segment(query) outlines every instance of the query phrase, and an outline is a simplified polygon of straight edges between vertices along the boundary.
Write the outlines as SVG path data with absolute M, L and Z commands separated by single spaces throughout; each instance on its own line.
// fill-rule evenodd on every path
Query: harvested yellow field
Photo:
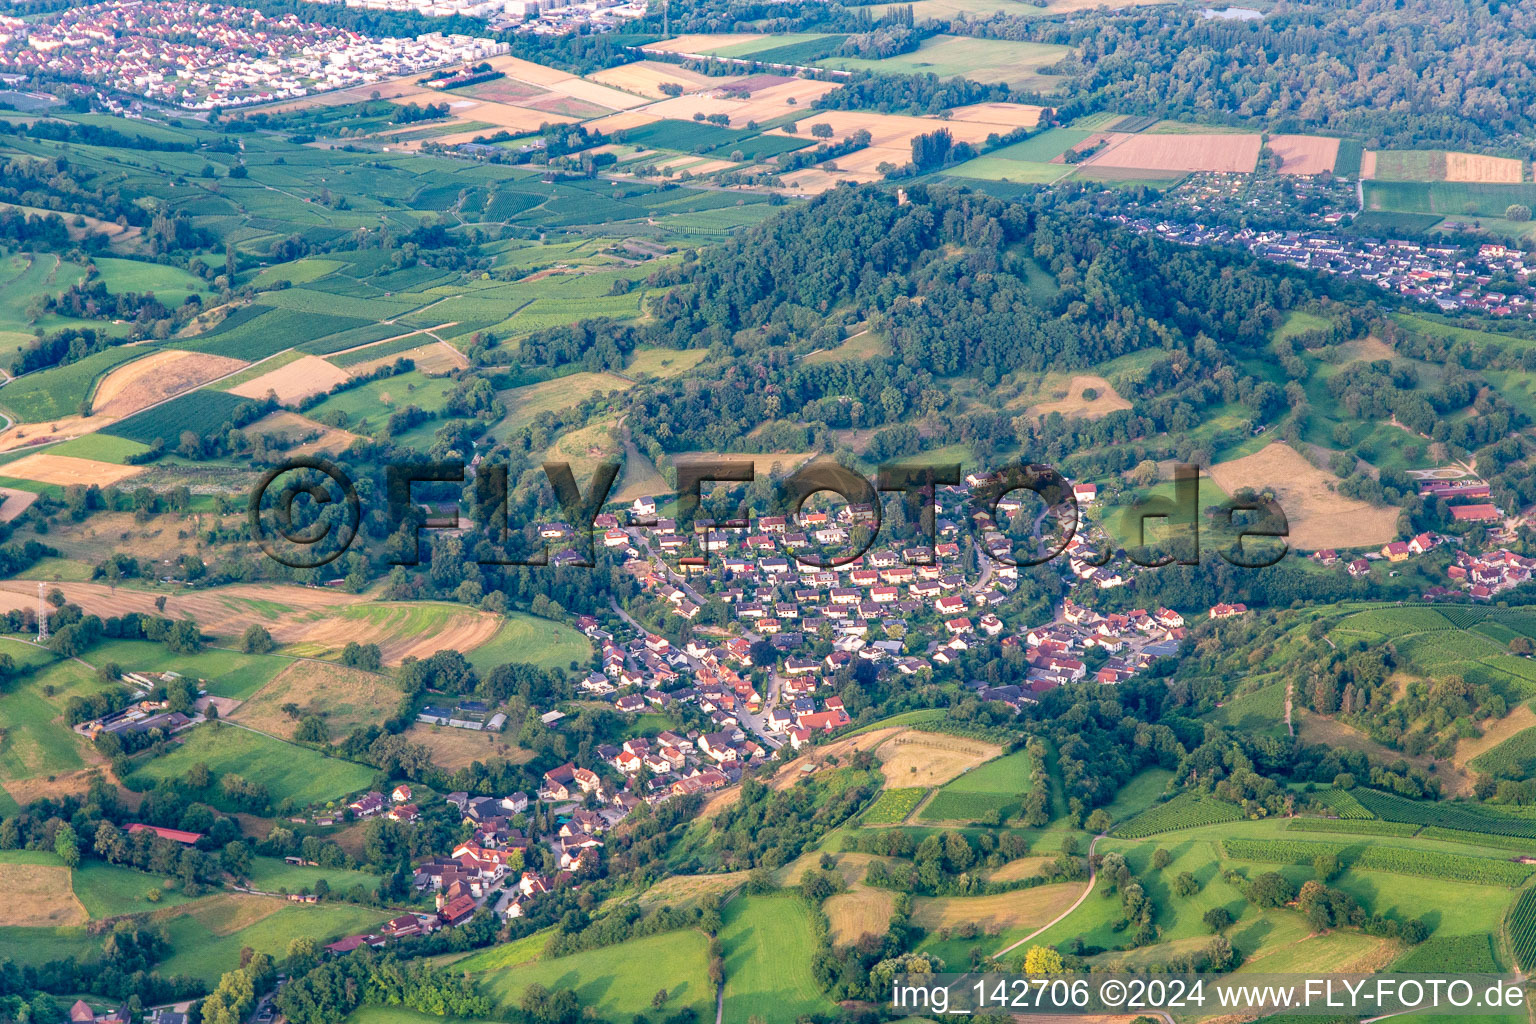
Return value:
M 991 932 L 1012 928 L 1031 929 L 1043 926 L 1065 911 L 1082 893 L 1086 883 L 1072 882 L 1053 884 L 982 897 L 919 897 L 914 900 L 913 923 L 929 931 L 972 923 L 984 931 Z
M 809 168 L 784 177 L 786 188 L 799 195 L 809 196 L 816 195 L 835 187 L 839 179 L 852 176 L 814 168 Z
M 1268 147 L 1281 161 L 1279 172 L 1283 174 L 1302 175 L 1313 175 L 1332 171 L 1336 162 L 1340 139 L 1315 136 L 1295 135 L 1276 135 L 1269 137 Z
M 6 926 L 51 927 L 82 925 L 89 916 L 72 891 L 70 870 L 63 866 L 0 863 L 0 890 L 6 894 L 7 906 L 4 916 Z
M 397 664 L 407 656 L 426 657 L 445 647 L 468 652 L 488 641 L 503 621 L 494 614 L 457 606 L 414 602 L 374 602 L 365 597 L 328 588 L 287 585 L 238 584 L 190 592 L 137 590 L 92 583 L 60 582 L 66 600 L 80 605 L 85 612 L 105 618 L 135 612 L 193 619 L 208 635 L 234 639 L 253 623 L 267 628 L 279 644 L 293 645 L 295 654 L 308 655 L 338 651 L 351 641 L 380 644 L 385 664 Z M 36 582 L 0 580 L 0 611 L 36 607 Z M 156 596 L 166 597 L 164 613 L 156 611 Z
M 859 130 L 867 130 L 871 136 L 870 146 L 834 159 L 835 172 L 813 170 L 792 174 L 785 182 L 799 191 L 809 193 L 823 191 L 842 178 L 871 182 L 881 177 L 877 165 L 885 163 L 901 166 L 911 162 L 911 139 L 945 127 L 955 140 L 979 144 L 990 134 L 1012 130 L 1010 125 L 975 120 L 939 122 L 933 119 L 890 114 L 829 110 L 813 112 L 797 123 L 795 137 L 807 138 L 812 125 L 825 123 L 832 128 L 833 136 L 828 141 L 841 141 Z M 769 134 L 789 134 L 779 127 Z
M 807 113 L 812 101 L 836 87 L 835 83 L 793 78 L 782 78 L 774 83 L 754 90 L 744 97 L 717 89 L 709 93 L 682 96 L 654 103 L 644 109 L 657 117 L 691 121 L 696 113 L 726 115 L 733 127 L 744 127 L 748 121 L 762 122 L 793 113 Z M 816 121 L 823 120 L 819 112 L 814 112 Z M 778 76 L 756 76 L 773 79 Z
M 953 121 L 982 123 L 1003 128 L 1033 127 L 1038 124 L 1040 116 L 1044 108 L 1026 104 L 988 102 L 952 108 L 948 120 Z
M 646 45 L 641 49 L 649 51 L 695 54 L 767 38 L 763 35 L 755 33 L 729 33 L 727 34 L 686 34 Z
M 120 465 L 75 457 L 40 453 L 23 457 L 5 466 L 5 475 L 16 478 L 63 486 L 96 484 L 104 486 L 117 483 L 143 472 L 142 466 Z
M 749 872 L 740 871 L 723 873 L 669 876 L 648 888 L 637 897 L 638 902 L 645 906 L 656 905 L 686 906 L 708 895 L 723 895 L 746 882 Z
M 883 935 L 887 929 L 895 906 L 895 896 L 891 891 L 862 885 L 855 885 L 846 891 L 832 896 L 824 902 L 823 908 L 828 918 L 832 941 L 835 946 L 850 946 L 867 934 Z
M 162 350 L 114 369 L 100 382 L 92 399 L 93 414 L 114 419 L 122 418 L 216 379 L 236 372 L 250 364 L 245 361 L 229 357 L 175 350 Z
M 381 602 L 364 608 L 354 608 L 343 614 L 318 617 L 298 630 L 291 640 L 283 630 L 281 642 L 291 644 L 293 653 L 309 656 L 342 650 L 349 642 L 378 644 L 385 665 L 396 665 L 409 657 L 424 659 L 445 648 L 467 653 L 489 641 L 500 627 L 502 620 L 496 614 L 455 606 L 441 606 L 442 612 L 418 623 L 415 612 L 423 606 L 406 603 Z M 272 628 L 273 638 L 279 638 L 279 629 Z
M 587 122 L 585 126 L 590 131 L 599 131 L 607 136 L 655 122 L 662 118 L 646 110 L 633 110 L 613 114 Z
M 1518 158 L 1507 158 L 1468 153 L 1450 152 L 1446 154 L 1446 169 L 1445 180 L 1451 182 L 1488 183 L 1520 183 L 1523 179 L 1523 161 Z
M 1377 153 L 1373 150 L 1367 150 L 1363 152 L 1360 166 L 1359 177 L 1363 180 L 1375 178 L 1377 171 Z
M 1003 749 L 996 744 L 915 730 L 904 730 L 882 743 L 876 751 L 883 774 L 892 787 L 932 787 L 942 785 L 967 771 L 1001 755 Z
M 1278 441 L 1247 457 L 1211 466 L 1208 475 L 1229 496 L 1245 486 L 1257 491 L 1272 490 L 1289 523 L 1289 545 L 1302 549 L 1376 547 L 1397 537 L 1397 508 L 1379 507 L 1338 494 L 1331 488 L 1336 479 L 1330 472 L 1318 468 L 1289 446 Z
M 0 522 L 11 522 L 21 515 L 38 497 L 38 493 L 0 486 Z
M 283 705 L 292 704 L 298 707 L 298 716 L 317 715 L 327 722 L 333 740 L 339 740 L 355 727 L 376 724 L 395 713 L 402 693 L 385 676 L 344 666 L 308 661 L 296 661 L 277 675 L 237 709 L 231 717 L 239 724 L 287 740 L 294 738 L 299 718 L 282 711 Z
M 734 78 L 712 78 L 684 68 L 656 61 L 640 61 L 600 71 L 587 76 L 588 80 L 606 86 L 658 100 L 669 98 L 660 87 L 667 84 L 679 86 L 686 92 L 696 92 L 714 88 L 734 80 Z
M 1262 138 L 1256 134 L 1219 133 L 1213 134 L 1132 134 L 1111 132 L 1102 134 L 1108 139 L 1104 148 L 1082 163 L 1087 166 L 1167 171 L 1252 172 L 1256 167 Z
M 900 727 L 891 727 L 848 737 L 815 747 L 781 767 L 769 782 L 772 787 L 780 790 L 788 788 L 807 775 L 804 769 L 826 762 L 828 758 L 845 759 L 862 750 L 873 751 L 893 736 L 902 731 Z
M 489 60 L 493 69 L 504 72 L 507 77 L 613 110 L 622 110 L 642 105 L 646 100 L 596 82 L 587 80 L 563 71 L 510 56 L 501 56 Z
M 474 761 L 489 761 L 493 759 L 504 759 L 514 764 L 526 763 L 535 753 L 529 749 L 506 743 L 501 734 L 416 723 L 401 734 L 409 742 L 426 746 L 431 750 L 433 764 L 449 772 L 469 767 Z
M 468 365 L 468 360 L 462 353 L 448 344 L 427 339 L 422 346 L 349 366 L 347 372 L 354 376 L 364 376 L 384 366 L 391 365 L 400 358 L 405 358 L 413 361 L 417 370 L 429 375 L 445 374 Z
M 11 451 L 36 445 L 45 441 L 68 438 L 95 431 L 114 422 L 109 418 L 72 415 L 35 423 L 19 423 L 0 433 L 0 451 Z
M 269 392 L 274 393 L 280 404 L 292 404 L 312 395 L 328 391 L 336 385 L 349 379 L 347 372 L 315 355 L 304 355 L 299 359 L 272 370 L 267 373 L 229 389 L 232 394 L 259 400 L 265 398 Z
M 288 449 L 289 454 L 305 455 L 320 452 L 339 452 L 346 449 L 359 436 L 348 431 L 323 424 L 294 412 L 280 411 L 269 414 L 245 428 L 248 434 L 253 433 L 273 438 L 280 437 L 290 442 L 308 438 Z
M 1027 856 L 1008 862 L 997 869 L 988 876 L 988 881 L 1001 882 L 1020 880 L 1034 877 L 1043 873 L 1045 869 L 1054 863 L 1055 858 L 1047 856 Z
M 1131 403 L 1120 396 L 1109 382 L 1101 377 L 1090 375 L 1075 375 L 1064 385 L 1049 389 L 1052 396 L 1049 400 L 1030 405 L 1025 412 L 1043 419 L 1053 412 L 1059 412 L 1062 416 L 1070 418 L 1098 419 L 1114 411 L 1131 409 Z

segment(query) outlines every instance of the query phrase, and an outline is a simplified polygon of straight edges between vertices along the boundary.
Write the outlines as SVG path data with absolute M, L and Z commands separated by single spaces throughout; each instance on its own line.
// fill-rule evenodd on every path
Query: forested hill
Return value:
M 961 410 L 945 403 L 946 382 L 966 377 L 989 387 L 1010 374 L 1089 369 L 1131 353 L 1146 353 L 1133 408 L 1049 428 L 1050 440 L 1081 449 L 1189 431 L 1215 404 L 1241 404 L 1261 424 L 1285 407 L 1281 388 L 1254 375 L 1242 361 L 1261 355 L 1288 310 L 1316 299 L 1315 279 L 1235 252 L 1183 247 L 1132 234 L 1091 215 L 1089 200 L 1042 193 L 1026 206 L 960 190 L 912 186 L 906 200 L 878 188 L 844 186 L 686 262 L 672 291 L 655 303 L 649 324 L 584 331 L 619 339 L 608 351 L 640 343 L 711 348 L 733 357 L 712 361 L 687 380 L 665 382 L 634 398 L 632 425 L 667 451 L 736 449 L 753 429 L 780 431 L 773 438 L 789 450 L 816 442 L 824 430 L 869 428 L 898 430 L 876 443 L 877 454 L 902 454 L 915 443 L 914 414 L 923 413 L 928 433 L 980 447 L 1011 447 L 1042 427 L 991 401 Z M 827 351 L 866 331 L 879 343 L 844 359 Z M 1155 458 L 1169 457 L 1173 441 L 1160 441 Z M 559 356 L 546 335 L 543 356 Z
M 810 334 L 832 311 L 851 308 L 885 326 L 900 362 L 937 373 L 1084 366 L 1144 348 L 1181 346 L 1201 333 L 1226 346 L 1250 347 L 1269 336 L 1288 308 L 1310 296 L 1305 286 L 1231 253 L 1183 248 L 1130 234 L 1088 217 L 1083 206 L 1043 194 L 1034 208 L 960 190 L 914 186 L 906 191 L 907 203 L 879 187 L 840 188 L 705 253 L 692 265 L 687 284 L 656 303 L 655 342 L 681 347 L 731 343 L 740 351 L 781 346 L 790 336 Z M 1046 272 L 1059 285 L 1046 294 L 1035 282 Z M 757 335 L 737 333 L 748 327 L 767 327 Z

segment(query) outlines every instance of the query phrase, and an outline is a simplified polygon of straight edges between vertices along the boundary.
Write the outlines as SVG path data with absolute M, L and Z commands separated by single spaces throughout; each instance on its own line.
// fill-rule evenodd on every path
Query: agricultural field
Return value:
M 167 974 L 192 976 L 213 985 L 223 973 L 240 965 L 241 950 L 248 947 L 280 958 L 285 954 L 290 940 L 301 936 L 315 939 L 318 944 L 380 924 L 385 912 L 343 903 L 328 902 L 312 905 L 296 905 L 277 898 L 226 893 L 192 905 L 165 924 L 175 953 L 158 967 Z
M 741 896 L 727 904 L 723 912 L 724 923 L 720 934 L 725 964 L 725 1013 L 728 1020 L 745 1020 L 756 1014 L 769 1024 L 794 1024 L 802 1014 L 826 1013 L 832 1008 L 813 977 L 810 960 L 814 945 L 809 914 L 800 900 L 789 896 Z
M 92 398 L 92 415 L 114 419 L 120 419 L 244 368 L 244 361 L 227 357 L 169 349 L 162 349 L 113 369 L 98 384 Z
M 1018 751 L 970 770 L 939 790 L 919 814 L 924 821 L 979 821 L 995 814 L 1007 819 L 1016 813 L 1019 799 L 1030 787 L 1029 775 L 1033 757 L 1027 751 Z
M 497 395 L 508 409 L 502 428 L 509 433 L 532 424 L 543 412 L 560 412 L 571 409 L 591 398 L 625 391 L 632 385 L 630 381 L 612 374 L 600 373 L 577 373 L 501 392 Z
M 488 672 L 497 665 L 514 662 L 530 664 L 553 671 L 568 671 L 572 664 L 585 665 L 592 657 L 592 645 L 589 639 L 567 625 L 519 612 L 509 612 L 489 639 L 467 652 L 469 663 L 482 673 Z
M 919 788 L 888 789 L 883 791 L 878 799 L 861 816 L 864 824 L 871 825 L 900 823 L 905 820 L 918 805 L 928 790 Z
M 282 365 L 227 389 L 232 393 L 242 397 L 260 400 L 272 392 L 281 404 L 292 404 L 312 395 L 328 391 L 333 387 L 349 379 L 349 374 L 339 367 L 317 356 L 302 355 L 295 359 L 284 361 Z
M 1300 840 L 1248 839 L 1223 840 L 1223 851 L 1233 859 L 1308 866 L 1321 855 L 1334 855 L 1350 866 L 1393 873 L 1518 888 L 1536 868 L 1505 859 L 1499 860 L 1440 851 L 1368 846 L 1358 852 L 1347 844 Z
M 63 420 L 73 421 L 83 399 L 92 394 L 97 381 L 114 367 L 141 354 L 136 348 L 119 346 L 92 355 L 73 363 L 33 373 L 9 382 L 0 388 L 0 406 L 23 423 L 44 423 Z
M 713 997 L 707 974 L 707 937 L 701 932 L 687 928 L 567 956 L 475 971 L 475 959 L 465 962 L 480 990 L 502 1007 L 515 1007 L 523 991 L 530 985 L 572 989 L 584 1006 L 592 1007 L 599 1019 L 617 1024 L 626 1024 L 637 1014 L 651 1011 L 651 1001 L 657 990 L 666 989 L 671 1011 L 691 1006 L 700 1017 L 712 1007 Z
M 200 438 L 220 433 L 233 423 L 236 411 L 246 404 L 246 400 L 222 391 L 204 390 L 187 393 L 128 417 L 104 428 L 103 432 L 151 446 L 162 445 L 168 448 L 175 448 L 184 433 L 190 433 Z
M 1536 776 L 1536 728 L 1528 728 L 1512 736 L 1496 746 L 1468 762 L 1469 767 L 1477 771 L 1500 778 L 1520 780 Z
M 1509 916 L 1508 925 L 1516 961 L 1521 969 L 1528 972 L 1536 967 L 1536 889 L 1528 889 L 1521 894 Z
M 1212 798 L 1204 798 L 1186 791 L 1162 803 L 1156 804 L 1115 828 L 1113 834 L 1120 838 L 1137 839 L 1166 832 L 1242 819 L 1241 810 L 1235 805 Z
M 875 749 L 888 784 L 893 787 L 906 786 L 929 787 L 942 785 L 1000 755 L 1003 751 L 995 744 L 916 729 L 908 729 L 893 734 Z
M 829 920 L 832 942 L 838 946 L 852 945 L 865 935 L 883 935 L 888 929 L 890 919 L 894 910 L 895 894 L 888 890 L 857 884 L 829 898 L 822 907 Z
M 1096 133 L 1075 148 L 1082 149 L 1099 143 L 1103 147 L 1082 161 L 1082 168 L 1097 170 L 1127 170 L 1161 172 L 1252 172 L 1256 166 L 1261 145 L 1260 136 L 1224 133 L 1206 134 L 1110 133 Z
M 425 658 L 445 648 L 469 653 L 496 636 L 501 626 L 496 615 L 445 602 L 368 602 L 348 605 L 330 613 L 310 616 L 315 620 L 294 633 L 290 641 L 286 622 L 272 634 L 283 641 L 285 653 L 302 657 L 336 657 L 348 642 L 379 644 L 385 664 L 394 665 L 409 657 Z
M 127 781 L 137 780 L 151 784 L 165 778 L 182 778 L 194 764 L 206 764 L 216 778 L 235 773 L 252 782 L 266 786 L 274 804 L 290 804 L 296 808 L 336 800 L 366 788 L 374 776 L 373 768 L 334 758 L 245 729 L 216 723 L 192 729 L 186 740 L 162 756 L 137 764 Z M 217 806 L 223 799 L 222 794 L 214 793 L 208 799 Z

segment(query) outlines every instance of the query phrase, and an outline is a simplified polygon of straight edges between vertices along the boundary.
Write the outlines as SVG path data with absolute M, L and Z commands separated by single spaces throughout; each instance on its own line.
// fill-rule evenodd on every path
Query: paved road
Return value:
M 1087 898 L 1094 888 L 1096 877 L 1096 870 L 1093 865 L 1092 858 L 1097 842 L 1106 836 L 1099 834 L 1092 839 L 1088 853 L 1090 864 L 1090 876 L 1087 886 L 1074 903 L 1054 919 L 1023 938 L 994 954 L 993 959 L 1000 959 L 1010 952 L 1056 925 L 1076 910 Z

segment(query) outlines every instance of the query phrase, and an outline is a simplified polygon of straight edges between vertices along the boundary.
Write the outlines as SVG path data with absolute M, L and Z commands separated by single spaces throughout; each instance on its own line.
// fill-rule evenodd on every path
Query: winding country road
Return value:
M 1088 853 L 1090 868 L 1090 876 L 1086 887 L 1074 903 L 1054 919 L 1033 932 L 994 954 L 991 959 L 997 960 L 1056 925 L 1075 911 L 1094 889 L 1096 878 L 1096 871 L 1092 861 L 1094 850 L 1099 840 L 1106 837 L 1102 832 L 1092 839 Z

